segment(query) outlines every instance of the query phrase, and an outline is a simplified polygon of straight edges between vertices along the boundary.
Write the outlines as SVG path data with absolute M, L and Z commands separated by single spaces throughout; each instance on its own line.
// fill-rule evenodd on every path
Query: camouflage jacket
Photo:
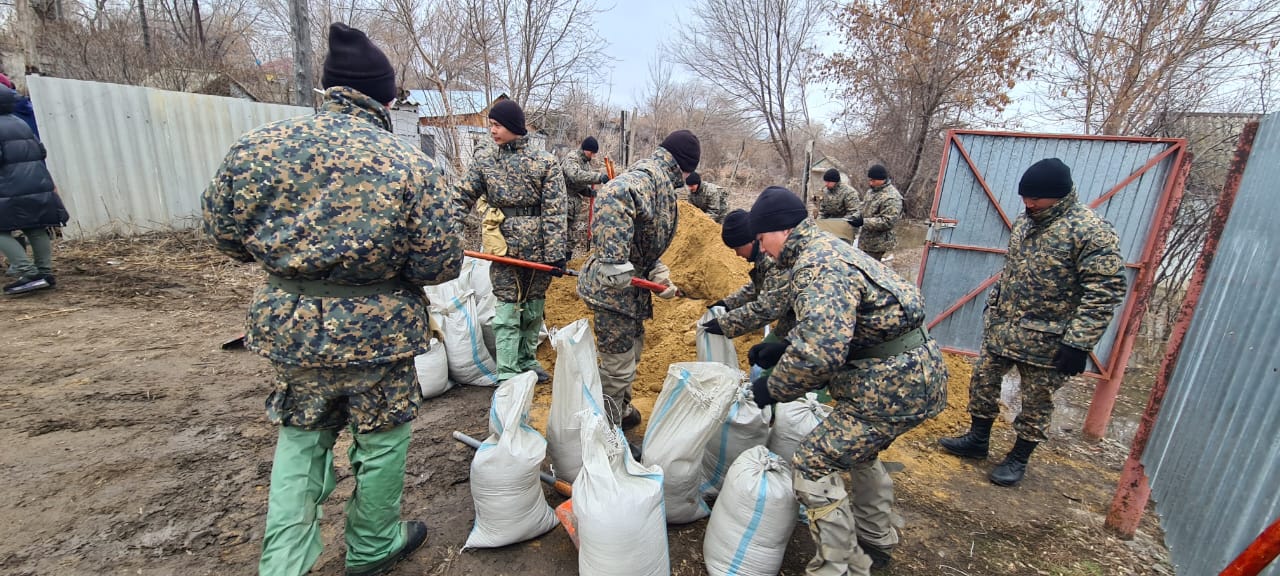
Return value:
M 832 235 L 822 233 L 810 219 L 799 224 L 785 240 L 778 265 L 791 271 L 794 295 L 791 306 L 797 320 L 788 337 L 790 344 L 767 382 L 771 395 L 783 403 L 825 386 L 836 401 L 850 404 L 854 414 L 866 420 L 895 422 L 924 419 L 938 414 L 946 404 L 946 371 L 939 348 L 931 338 L 924 345 L 889 358 L 874 358 L 846 361 L 849 350 L 869 347 L 894 339 L 923 324 L 925 312 L 923 299 L 916 288 L 887 267 Z
M 984 317 L 984 347 L 1000 355 L 1041 367 L 1052 367 L 1052 361 L 1060 343 L 1082 350 L 1092 350 L 1108 327 L 1116 307 L 1123 301 L 1126 285 L 1118 238 L 1111 225 L 1079 202 L 1074 192 L 1053 206 L 1035 215 L 1022 214 L 1014 223 L 1002 276 L 989 296 Z
M 521 136 L 511 142 L 485 151 L 475 159 L 456 187 L 455 201 L 460 216 L 469 213 L 476 201 L 483 197 L 489 205 L 507 214 L 499 229 L 508 244 L 508 257 L 537 262 L 553 263 L 566 257 L 569 238 L 567 227 L 568 201 L 561 166 L 552 154 L 529 147 L 527 136 Z
M 651 292 L 633 286 L 619 289 L 606 285 L 601 270 L 602 264 L 621 264 L 629 262 L 634 266 L 636 276 L 646 278 L 674 238 L 678 222 L 677 187 L 683 186 L 683 178 L 674 157 L 664 149 L 658 148 L 652 156 L 642 160 L 598 190 L 592 227 L 591 255 L 584 265 L 578 284 L 578 293 L 589 306 L 608 310 L 634 318 L 645 319 L 652 317 Z
M 219 250 L 242 261 L 257 261 L 269 274 L 295 280 L 322 280 L 345 285 L 368 285 L 396 279 L 412 285 L 434 284 L 457 277 L 462 261 L 460 220 L 454 219 L 443 174 L 420 152 L 392 135 L 390 118 L 384 107 L 351 88 L 335 87 L 326 91 L 326 101 L 317 114 L 267 124 L 244 135 L 231 149 L 202 197 L 204 226 Z M 426 303 L 419 289 L 409 286 L 392 293 L 350 298 L 309 297 L 263 285 L 253 296 L 248 313 L 246 346 L 276 362 L 304 367 L 336 367 L 380 364 L 413 357 L 425 351 L 430 337 Z
M 897 247 L 897 242 L 894 227 L 901 218 L 903 211 L 901 195 L 893 184 L 888 183 L 883 186 L 869 189 L 861 212 L 864 219 L 858 246 L 863 250 L 871 252 L 888 252 Z
M 718 223 L 722 223 L 728 212 L 727 205 L 727 191 L 720 186 L 707 182 L 702 182 L 696 192 L 690 190 L 689 195 L 690 203 L 697 207 Z
M 861 199 L 858 191 L 854 188 L 845 183 L 841 182 L 834 190 L 824 190 L 819 205 L 819 217 L 824 219 L 831 218 L 848 218 L 858 215 L 861 207 Z
M 788 271 L 779 267 L 773 259 L 761 253 L 755 265 L 750 272 L 751 283 L 744 286 L 733 294 L 724 298 L 725 306 L 728 311 L 718 318 L 721 327 L 728 338 L 735 338 L 760 328 L 773 321 L 782 318 L 790 307 L 791 293 L 791 283 Z
M 591 160 L 580 150 L 575 150 L 566 155 L 562 163 L 565 186 L 568 192 L 581 197 L 589 197 L 594 195 L 591 185 L 600 183 L 603 173 L 592 169 Z

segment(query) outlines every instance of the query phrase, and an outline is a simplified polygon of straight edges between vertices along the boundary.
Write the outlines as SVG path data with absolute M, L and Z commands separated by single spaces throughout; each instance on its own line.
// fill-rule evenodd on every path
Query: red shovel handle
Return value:
M 646 289 L 656 293 L 660 293 L 668 289 L 669 286 L 664 285 L 637 277 L 633 277 L 630 281 L 630 285 L 640 288 Z

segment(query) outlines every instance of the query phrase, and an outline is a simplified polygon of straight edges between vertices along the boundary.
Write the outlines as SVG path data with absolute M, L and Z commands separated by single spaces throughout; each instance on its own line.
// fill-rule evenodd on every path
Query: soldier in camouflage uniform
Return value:
M 833 168 L 826 171 L 823 176 L 825 190 L 819 205 L 819 218 L 826 219 L 851 219 L 860 215 L 861 199 L 857 190 L 846 183 L 841 182 L 841 177 L 839 171 Z
M 651 156 L 638 162 L 599 190 L 592 227 L 591 252 L 579 279 L 578 292 L 594 315 L 594 329 L 600 357 L 600 373 L 603 391 L 613 406 L 608 412 L 613 423 L 629 430 L 641 422 L 641 415 L 631 404 L 631 387 L 643 347 L 644 321 L 652 317 L 651 292 L 629 285 L 631 277 L 644 277 L 669 287 L 659 297 L 674 298 L 679 290 L 669 281 L 669 268 L 659 260 L 675 236 L 678 221 L 677 192 L 687 174 L 696 168 L 700 154 L 699 141 L 690 131 L 682 130 L 669 134 Z
M 848 218 L 854 227 L 861 227 L 860 248 L 870 256 L 881 261 L 886 253 L 896 248 L 897 242 L 894 227 L 902 216 L 902 197 L 894 185 L 890 183 L 887 169 L 883 165 L 875 164 L 867 171 L 870 187 L 865 197 L 861 215 Z
M 703 328 L 709 333 L 735 338 L 758 329 L 771 322 L 782 319 L 788 310 L 791 297 L 790 278 L 786 270 L 780 268 L 772 258 L 761 252 L 750 229 L 748 212 L 738 208 L 727 215 L 722 226 L 722 241 L 739 256 L 754 264 L 749 274 L 751 282 L 732 294 L 712 304 L 709 308 L 720 306 L 727 310 L 724 314 L 703 324 Z M 777 341 L 787 333 L 780 329 L 770 333 L 771 341 Z
M 689 201 L 718 223 L 722 223 L 727 211 L 727 191 L 723 188 L 710 182 L 703 182 L 700 175 L 696 171 L 689 174 L 685 179 L 685 183 L 689 191 Z
M 380 574 L 418 548 L 427 536 L 422 522 L 398 522 L 411 422 L 423 400 L 414 373 L 414 356 L 425 352 L 430 337 L 427 307 L 419 286 L 455 279 L 461 267 L 460 221 L 453 216 L 443 175 L 420 152 L 395 137 L 386 106 L 396 95 L 393 67 L 361 31 L 333 23 L 322 78 L 326 100 L 317 114 L 271 123 L 246 133 L 231 149 L 202 198 L 204 225 L 219 250 L 245 263 L 255 261 L 268 273 L 266 284 L 255 293 L 248 314 L 246 346 L 271 360 L 277 382 L 266 403 L 268 418 L 279 426 L 259 574 L 299 576 L 312 568 L 322 549 L 318 510 L 335 486 L 332 449 L 341 428 L 350 427 L 354 437 L 349 453 L 357 485 L 346 509 L 346 575 Z
M 596 194 L 595 187 L 608 182 L 607 174 L 593 170 L 591 163 L 600 148 L 595 137 L 587 137 L 581 144 L 580 150 L 571 152 L 565 156 L 562 165 L 568 201 L 567 231 L 571 240 L 576 232 L 576 225 L 586 199 L 593 198 Z M 575 245 L 571 241 L 570 251 Z
M 805 571 L 809 576 L 868 575 L 871 568 L 886 565 L 898 536 L 891 526 L 892 484 L 877 456 L 899 436 L 939 413 L 945 407 L 947 374 L 939 347 L 924 329 L 924 301 L 916 288 L 885 266 L 817 227 L 807 216 L 803 201 L 785 188 L 769 187 L 758 197 L 750 213 L 751 226 L 763 250 L 791 273 L 794 291 L 791 306 L 799 320 L 784 342 L 754 345 L 749 354 L 753 364 L 774 369 L 771 375 L 758 377 L 752 384 L 754 399 L 761 407 L 798 398 L 807 392 L 827 387 L 835 403 L 832 413 L 803 440 L 792 461 L 797 499 L 805 505 L 817 552 Z M 848 493 L 841 475 L 846 470 L 853 479 Z
M 566 228 L 568 204 L 562 168 L 553 155 L 530 147 L 522 109 L 512 100 L 501 100 L 489 111 L 490 133 L 498 147 L 476 158 L 458 185 L 455 199 L 460 214 L 468 213 L 480 197 L 504 215 L 499 229 L 507 245 L 507 257 L 550 264 L 563 270 L 569 253 L 570 237 Z M 499 382 L 525 371 L 534 371 L 541 383 L 551 378 L 536 359 L 536 350 L 545 310 L 545 296 L 552 274 L 514 266 L 494 264 L 489 271 L 497 302 L 493 324 Z
M 1014 222 L 1002 277 L 989 295 L 984 314 L 984 340 L 970 386 L 971 429 L 963 436 L 940 439 L 941 447 L 961 457 L 984 459 L 988 456 L 990 429 L 999 412 L 998 401 L 1003 374 L 1016 367 L 1021 375 L 1022 408 L 1013 425 L 1018 438 L 1003 462 L 988 475 L 992 483 L 1009 487 L 1022 481 L 1031 452 L 1045 440 L 1053 409 L 1053 394 L 1069 377 L 1085 370 L 1087 356 L 1104 334 L 1126 289 L 1118 238 L 1111 225 L 1078 201 L 1069 167 L 1056 158 L 1035 162 L 1024 174 L 1018 187 L 1027 211 Z

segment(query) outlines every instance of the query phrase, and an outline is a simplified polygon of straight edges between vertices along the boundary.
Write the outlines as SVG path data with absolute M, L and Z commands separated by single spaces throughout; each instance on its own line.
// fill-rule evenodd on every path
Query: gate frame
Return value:
M 1139 260 L 1133 263 L 1125 262 L 1125 267 L 1137 270 L 1135 280 L 1118 319 L 1116 335 L 1108 365 L 1104 366 L 1092 351 L 1088 355 L 1100 372 L 1084 372 L 1084 376 L 1098 380 L 1083 428 L 1083 435 L 1090 440 L 1099 440 L 1104 436 L 1128 363 L 1139 328 L 1148 307 L 1156 273 L 1163 258 L 1168 235 L 1180 206 L 1191 164 L 1186 140 L 1181 138 L 1164 138 L 1033 133 L 951 129 L 946 134 L 930 215 L 930 229 L 939 224 L 959 224 L 958 220 L 937 217 L 946 170 L 953 145 L 1010 232 L 1013 221 L 1004 212 L 982 174 L 973 161 L 959 136 L 970 135 L 1039 139 L 1131 142 L 1170 145 L 1167 149 L 1149 159 L 1144 165 L 1087 205 L 1092 210 L 1108 201 L 1128 185 L 1171 156 L 1175 156 L 1173 168 L 1162 189 L 1153 214 L 1154 232 L 1148 234 Z M 960 245 L 937 242 L 930 233 L 926 239 L 917 278 L 917 287 L 922 288 L 930 250 L 932 247 L 1007 255 L 1007 249 Z M 1000 277 L 1002 270 L 983 281 L 926 324 L 931 328 L 989 289 Z M 946 351 L 972 357 L 977 354 L 944 346 Z

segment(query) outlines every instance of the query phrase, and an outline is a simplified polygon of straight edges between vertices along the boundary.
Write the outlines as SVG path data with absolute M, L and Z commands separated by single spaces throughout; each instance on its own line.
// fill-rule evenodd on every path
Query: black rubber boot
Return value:
M 357 567 L 348 567 L 345 572 L 346 576 L 380 576 L 387 573 L 399 562 L 407 558 L 420 548 L 426 542 L 428 531 L 427 526 L 421 521 L 410 521 L 405 523 L 405 541 L 401 549 L 379 562 L 373 564 Z
M 888 567 L 892 559 L 892 553 L 893 547 L 882 547 L 872 544 L 861 539 L 858 539 L 858 543 L 863 552 L 871 558 L 872 562 L 870 568 L 873 570 L 882 570 Z
M 972 417 L 970 430 L 963 435 L 956 437 L 943 438 L 938 441 L 945 450 L 954 455 L 962 457 L 982 460 L 987 458 L 989 453 L 989 444 L 990 432 L 995 418 L 984 418 Z
M 1008 487 L 1015 486 L 1023 479 L 1030 456 L 1039 443 L 1027 440 L 1019 437 L 1013 448 L 1006 456 L 1003 462 L 994 469 L 989 476 L 990 481 L 996 485 Z

